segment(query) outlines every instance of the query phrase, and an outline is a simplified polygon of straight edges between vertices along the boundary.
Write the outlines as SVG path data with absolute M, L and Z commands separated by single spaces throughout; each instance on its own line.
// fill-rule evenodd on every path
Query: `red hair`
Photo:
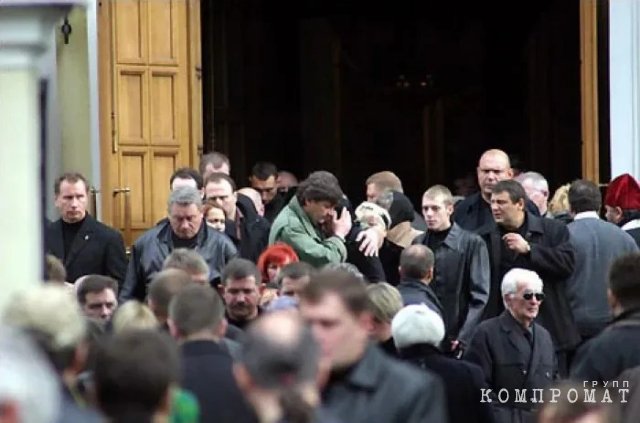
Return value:
M 262 275 L 263 281 L 269 281 L 267 270 L 269 264 L 274 263 L 279 266 L 283 266 L 286 262 L 291 263 L 298 262 L 299 259 L 296 253 L 289 245 L 282 243 L 277 243 L 270 246 L 262 252 L 258 259 L 257 266 Z

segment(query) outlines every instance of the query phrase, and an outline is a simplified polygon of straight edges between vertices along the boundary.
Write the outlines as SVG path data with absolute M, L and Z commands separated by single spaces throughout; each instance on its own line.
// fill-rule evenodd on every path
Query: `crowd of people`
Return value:
M 619 176 L 610 183 L 603 198 L 597 184 L 578 179 L 552 193 L 545 178 L 537 172 L 514 173 L 507 153 L 493 148 L 481 154 L 476 171 L 479 191 L 460 197 L 441 184 L 425 188 L 419 214 L 403 191 L 401 179 L 391 171 L 376 172 L 363 182 L 367 201 L 353 206 L 334 174 L 317 170 L 301 181 L 267 161 L 255 164 L 244 188 L 230 177 L 231 161 L 219 152 L 204 155 L 199 169 L 177 169 L 168 182 L 167 217 L 141 235 L 127 251 L 120 233 L 87 214 L 88 182 L 80 173 L 65 173 L 55 181 L 55 201 L 61 218 L 46 225 L 46 284 L 17 293 L 0 318 L 0 422 L 259 422 L 263 423 L 446 422 L 635 422 L 640 409 L 640 286 L 640 184 L 629 174 Z

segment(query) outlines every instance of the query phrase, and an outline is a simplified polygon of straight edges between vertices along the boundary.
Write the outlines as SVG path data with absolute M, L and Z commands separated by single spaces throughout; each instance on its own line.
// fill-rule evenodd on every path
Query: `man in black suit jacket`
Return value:
M 497 183 L 492 192 L 492 211 L 496 225 L 488 231 L 480 234 L 487 244 L 491 263 L 491 284 L 489 300 L 485 309 L 485 318 L 495 317 L 503 310 L 503 303 L 500 291 L 500 283 L 504 275 L 512 268 L 521 268 L 535 271 L 545 282 L 545 302 L 540 309 L 539 323 L 550 332 L 557 349 L 561 375 L 566 377 L 568 370 L 567 355 L 581 340 L 566 294 L 566 280 L 572 274 L 575 264 L 575 256 L 567 226 L 556 220 L 533 216 L 525 211 L 524 202 L 526 195 L 521 185 L 515 181 L 509 180 Z
M 549 332 L 540 325 L 534 322 L 544 298 L 542 281 L 536 273 L 528 270 L 515 268 L 506 274 L 501 285 L 502 298 L 505 303 L 506 309 L 501 315 L 485 321 L 479 325 L 463 358 L 482 367 L 486 383 L 492 391 L 484 391 L 483 400 L 489 401 L 494 408 L 495 422 L 504 423 L 533 421 L 533 410 L 537 403 L 532 400 L 534 389 L 546 389 L 556 380 L 557 366 L 554 348 Z M 517 391 L 526 390 L 524 402 L 519 402 L 516 398 Z M 503 389 L 507 391 L 508 397 L 498 393 Z
M 86 210 L 88 198 L 88 182 L 80 173 L 66 173 L 56 180 L 55 189 L 55 203 L 62 217 L 48 226 L 45 236 L 46 251 L 59 258 L 66 268 L 68 280 L 73 283 L 77 278 L 89 274 L 97 274 L 112 277 L 122 284 L 126 272 L 127 262 L 124 243 L 122 237 L 119 232 L 103 224 L 88 214 Z
M 208 286 L 192 285 L 184 288 L 176 294 L 169 306 L 169 318 L 168 323 L 171 333 L 180 343 L 182 366 L 181 386 L 195 395 L 200 406 L 200 421 L 205 422 L 233 423 L 254 421 L 253 412 L 245 400 L 235 381 L 232 369 L 233 361 L 228 351 L 221 343 L 227 324 L 224 318 L 224 306 L 222 300 L 213 288 Z
M 471 231 L 480 231 L 493 223 L 491 211 L 491 193 L 494 187 L 498 182 L 513 179 L 513 173 L 509 157 L 504 151 L 496 149 L 492 149 L 483 153 L 479 161 L 477 169 L 477 175 L 480 192 L 471 195 L 456 204 L 453 220 L 462 228 Z M 539 212 L 535 204 L 525 197 L 525 205 L 528 212 L 539 217 Z

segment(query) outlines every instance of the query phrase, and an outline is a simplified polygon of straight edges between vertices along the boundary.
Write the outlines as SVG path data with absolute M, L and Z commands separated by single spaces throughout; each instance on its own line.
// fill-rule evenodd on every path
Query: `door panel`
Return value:
M 201 128 L 192 126 L 201 121 L 199 97 L 200 83 L 196 70 L 200 69 L 199 0 L 110 0 L 100 2 L 99 21 L 101 108 L 101 139 L 103 186 L 103 221 L 122 230 L 129 225 L 131 237 L 124 240 L 128 244 L 166 215 L 166 203 L 169 193 L 169 177 L 177 167 L 194 166 L 201 141 Z M 128 194 L 129 214 L 125 210 L 125 198 Z M 122 188 L 131 188 L 128 193 Z

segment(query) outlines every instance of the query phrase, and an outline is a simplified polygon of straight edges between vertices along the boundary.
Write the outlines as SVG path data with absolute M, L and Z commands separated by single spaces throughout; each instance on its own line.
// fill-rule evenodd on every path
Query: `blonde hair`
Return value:
M 394 317 L 403 306 L 402 298 L 400 292 L 393 286 L 385 282 L 380 282 L 375 284 L 371 284 L 366 287 L 367 294 L 370 304 L 370 309 L 376 319 L 381 322 L 390 324 Z
M 394 173 L 390 171 L 382 171 L 373 174 L 366 179 L 365 185 L 375 184 L 378 189 L 383 190 L 390 190 L 397 191 L 402 193 L 403 189 L 401 181 L 398 176 Z
M 570 211 L 570 206 L 569 202 L 568 195 L 570 184 L 565 184 L 560 187 L 555 191 L 553 196 L 549 203 L 548 208 L 549 212 L 554 216 L 562 213 L 566 213 Z
M 135 300 L 131 300 L 119 307 L 112 320 L 113 328 L 113 333 L 118 334 L 132 330 L 158 329 L 158 322 L 155 316 L 149 307 Z

